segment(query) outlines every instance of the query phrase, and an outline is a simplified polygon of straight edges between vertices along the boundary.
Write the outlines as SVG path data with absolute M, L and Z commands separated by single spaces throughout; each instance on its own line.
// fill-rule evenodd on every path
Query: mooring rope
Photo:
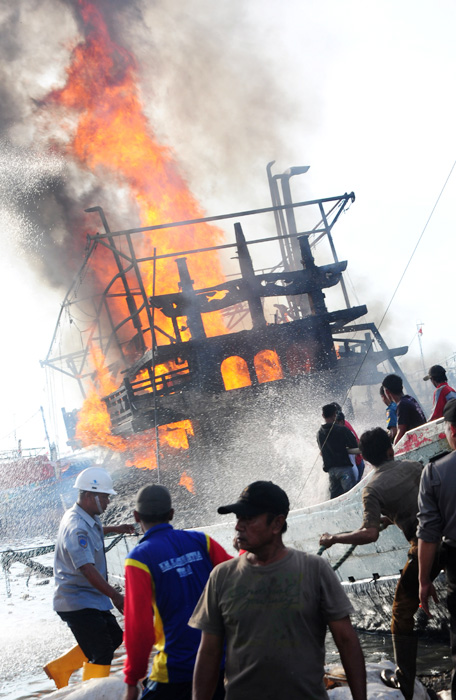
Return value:
M 332 567 L 335 572 L 351 555 L 358 545 L 353 543 L 347 550 L 343 556 L 339 559 L 337 561 Z M 321 545 L 317 553 L 317 556 L 322 556 L 323 552 L 329 548 L 324 545 Z M 387 528 L 389 524 L 380 523 L 379 532 L 381 532 Z M 341 534 L 348 534 L 346 533 L 338 533 Z
M 332 569 L 335 571 L 349 558 L 355 549 L 359 545 L 351 545 L 347 550 L 343 556 L 333 565 L 332 564 Z M 329 549 L 323 545 L 321 545 L 317 553 L 317 556 L 321 556 L 326 549 Z
M 9 575 L 11 565 L 15 562 L 21 563 L 34 572 L 42 574 L 47 577 L 53 577 L 53 567 L 46 566 L 32 559 L 32 557 L 36 557 L 53 552 L 55 549 L 55 545 L 49 545 L 27 550 L 19 550 L 7 549 L 2 552 L 0 561 L 5 577 L 7 597 L 11 597 L 11 589 Z M 121 540 L 125 539 L 125 534 L 121 534 L 112 538 L 110 544 L 105 548 L 105 552 L 109 551 L 118 544 Z
M 12 562 L 18 562 L 22 563 L 35 572 L 44 574 L 44 575 L 49 577 L 53 575 L 53 567 L 46 566 L 39 563 L 40 562 L 33 561 L 31 557 L 38 556 L 54 551 L 55 547 L 52 544 L 51 546 L 38 548 L 26 551 L 15 551 L 10 549 L 3 552 L 1 558 L 1 564 L 8 581 L 8 575 Z
M 115 537 L 109 545 L 110 546 L 105 547 L 105 553 L 111 550 L 114 546 L 120 542 L 120 541 L 125 539 L 125 534 L 120 534 Z

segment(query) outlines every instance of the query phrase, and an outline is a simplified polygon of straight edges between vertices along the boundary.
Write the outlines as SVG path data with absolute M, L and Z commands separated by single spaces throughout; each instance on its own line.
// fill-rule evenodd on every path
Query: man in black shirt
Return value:
M 349 456 L 348 449 L 354 449 L 358 447 L 358 443 L 352 432 L 344 426 L 336 424 L 337 407 L 333 404 L 326 404 L 322 410 L 324 422 L 317 434 L 317 440 L 323 460 L 323 468 L 329 475 L 330 499 L 335 498 L 349 490 L 356 484 L 356 475 Z
M 394 401 L 397 405 L 397 432 L 394 439 L 396 445 L 406 432 L 426 423 L 426 418 L 420 404 L 413 397 L 403 393 L 403 382 L 401 376 L 390 374 L 383 379 L 382 385 L 386 396 L 389 401 Z

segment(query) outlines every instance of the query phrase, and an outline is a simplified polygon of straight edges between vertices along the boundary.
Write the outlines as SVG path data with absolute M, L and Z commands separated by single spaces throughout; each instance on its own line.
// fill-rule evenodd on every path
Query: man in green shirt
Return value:
M 250 700 L 254 698 L 286 698 L 290 700 L 328 700 L 324 685 L 325 635 L 328 626 L 338 647 L 354 700 L 366 700 L 365 666 L 361 648 L 349 616 L 353 609 L 336 575 L 322 558 L 289 548 L 283 543 L 282 536 L 286 529 L 289 504 L 287 494 L 278 486 L 268 481 L 256 481 L 244 489 L 236 503 L 218 508 L 219 513 L 236 513 L 237 546 L 245 553 L 215 567 L 189 622 L 190 626 L 203 630 L 195 668 L 193 686 L 193 700 L 208 700 L 212 698 L 225 643 L 226 647 L 226 700 Z

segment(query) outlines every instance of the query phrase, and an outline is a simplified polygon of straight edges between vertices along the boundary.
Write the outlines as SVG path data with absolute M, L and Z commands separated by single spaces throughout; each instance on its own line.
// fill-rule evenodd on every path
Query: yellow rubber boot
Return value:
M 67 686 L 72 673 L 82 667 L 87 658 L 78 644 L 61 656 L 45 665 L 43 669 L 49 678 L 55 682 L 57 688 L 59 689 Z
M 93 663 L 84 662 L 83 667 L 82 681 L 88 680 L 94 678 L 100 678 L 109 676 L 111 666 L 109 665 L 91 664 Z

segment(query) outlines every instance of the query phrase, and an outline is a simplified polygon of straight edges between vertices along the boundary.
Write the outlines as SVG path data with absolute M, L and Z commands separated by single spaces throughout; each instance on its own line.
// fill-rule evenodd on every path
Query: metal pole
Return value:
M 183 226 L 220 221 L 235 218 L 273 212 L 277 210 L 284 210 L 293 209 L 316 204 L 330 202 L 336 202 L 340 200 L 349 201 L 347 200 L 355 201 L 355 196 L 353 191 L 339 196 L 312 200 L 301 202 L 280 205 L 236 212 L 228 214 L 212 216 L 180 221 L 135 228 L 101 234 L 92 235 L 88 235 L 88 239 L 101 241 L 104 239 L 111 239 L 118 236 L 129 234 L 142 233 L 148 231 L 167 229 Z M 98 211 L 101 207 L 94 207 L 85 211 Z M 213 248 L 217 250 L 218 246 Z
M 134 297 L 131 293 L 127 278 L 123 267 L 121 258 L 118 251 L 102 207 L 96 206 L 84 210 L 89 213 L 96 212 L 99 214 L 112 250 L 115 261 L 125 290 L 128 309 L 129 309 L 132 322 L 137 331 L 143 354 L 146 349 L 141 322 Z
M 322 219 L 324 225 L 326 229 L 326 232 L 331 250 L 333 255 L 334 262 L 339 262 L 337 254 L 332 237 L 331 230 L 322 204 L 320 202 L 319 206 Z M 351 307 L 346 287 L 345 282 L 342 274 L 340 282 L 347 309 Z
M 155 370 L 156 364 L 155 359 L 156 345 L 154 336 L 152 336 L 151 352 L 152 356 L 152 368 L 153 376 L 152 383 L 154 403 L 154 422 L 156 446 L 157 481 L 160 485 L 160 464 L 159 441 L 158 419 L 157 414 L 157 400 L 156 393 Z M 155 297 L 156 273 L 156 248 L 154 248 L 153 267 L 153 279 L 152 296 Z M 155 304 L 152 308 L 152 330 L 155 326 L 154 320 L 155 318 Z
M 423 352 L 421 336 L 422 336 L 422 328 L 424 324 L 420 323 L 421 324 L 417 324 L 417 332 L 419 344 L 421 358 L 422 362 L 422 366 L 424 374 L 426 374 L 426 370 Z

